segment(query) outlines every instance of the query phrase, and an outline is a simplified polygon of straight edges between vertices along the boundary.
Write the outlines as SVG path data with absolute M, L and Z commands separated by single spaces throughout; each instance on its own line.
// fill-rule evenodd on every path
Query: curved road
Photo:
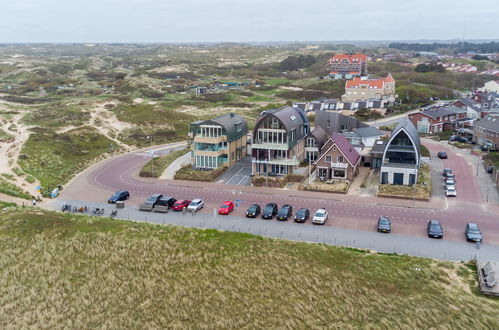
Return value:
M 482 201 L 472 167 L 464 158 L 457 155 L 454 151 L 439 145 L 426 143 L 435 161 L 439 161 L 435 152 L 446 150 L 450 158 L 442 163 L 444 167 L 452 167 L 457 178 L 458 197 L 448 201 L 440 197 L 428 202 L 359 197 L 346 195 L 265 188 L 236 186 L 207 183 L 138 178 L 137 174 L 140 169 L 152 156 L 146 151 L 139 151 L 116 157 L 98 164 L 82 173 L 66 187 L 63 194 L 63 198 L 86 201 L 104 201 L 115 190 L 129 190 L 132 196 L 130 204 L 138 204 L 151 194 L 158 193 L 170 195 L 178 199 L 187 199 L 202 198 L 207 205 L 201 213 L 212 213 L 223 201 L 239 199 L 243 202 L 233 215 L 242 217 L 247 206 L 253 203 L 263 205 L 271 201 L 279 205 L 292 204 L 295 210 L 301 207 L 310 208 L 312 213 L 316 208 L 325 207 L 330 213 L 327 225 L 350 229 L 371 231 L 375 230 L 377 217 L 384 215 L 391 218 L 393 225 L 393 233 L 411 236 L 426 237 L 426 224 L 429 219 L 437 219 L 442 222 L 445 233 L 445 239 L 464 242 L 464 228 L 467 222 L 477 222 L 484 233 L 486 244 L 499 245 L 499 215 L 488 209 L 487 205 Z M 179 143 L 156 148 L 156 153 L 165 154 L 184 146 Z

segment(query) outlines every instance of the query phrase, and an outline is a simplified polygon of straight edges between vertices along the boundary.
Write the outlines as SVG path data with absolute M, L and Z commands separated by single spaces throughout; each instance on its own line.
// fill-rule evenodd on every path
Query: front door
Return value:
M 403 185 L 404 179 L 404 174 L 402 173 L 394 173 L 394 177 L 393 184 L 396 185 Z
M 381 184 L 388 184 L 388 172 L 382 172 L 381 180 Z

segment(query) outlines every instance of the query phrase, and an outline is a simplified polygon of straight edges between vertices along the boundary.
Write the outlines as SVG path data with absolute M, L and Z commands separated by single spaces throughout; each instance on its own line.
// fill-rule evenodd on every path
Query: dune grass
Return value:
M 2 193 L 11 196 L 24 199 L 31 199 L 32 196 L 27 192 L 21 188 L 10 182 L 9 182 L 1 177 L 0 178 L 0 193 Z
M 178 158 L 186 154 L 189 150 L 189 148 L 185 148 L 183 149 L 174 151 L 164 156 L 152 159 L 144 165 L 139 174 L 139 176 L 144 177 L 153 177 L 157 178 L 161 176 L 161 175 L 166 169 L 170 164 Z
M 474 272 L 467 265 L 406 256 L 375 254 L 357 250 L 263 238 L 246 234 L 144 224 L 35 210 L 12 210 L 0 212 L 0 327 L 21 328 L 91 328 L 95 327 L 118 328 L 339 328 L 343 329 L 364 328 L 409 329 L 438 327 L 444 328 L 491 329 L 496 327 L 499 310 L 499 301 L 476 295 Z
M 50 130 L 38 128 L 34 129 L 28 140 L 23 145 L 19 161 L 19 165 L 24 172 L 39 179 L 43 188 L 50 189 L 55 187 L 60 184 L 64 184 L 76 174 L 86 168 L 90 162 L 105 153 L 110 151 L 110 146 L 113 142 L 90 127 L 85 127 L 58 134 Z

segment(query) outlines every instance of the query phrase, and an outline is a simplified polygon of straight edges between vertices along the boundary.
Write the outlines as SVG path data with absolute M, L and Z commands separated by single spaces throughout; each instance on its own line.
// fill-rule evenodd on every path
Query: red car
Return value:
M 177 211 L 182 211 L 183 207 L 184 208 L 185 206 L 186 210 L 191 201 L 187 200 L 177 200 L 170 209 Z
M 227 201 L 219 208 L 218 213 L 222 215 L 227 215 L 234 210 L 234 203 L 231 201 Z

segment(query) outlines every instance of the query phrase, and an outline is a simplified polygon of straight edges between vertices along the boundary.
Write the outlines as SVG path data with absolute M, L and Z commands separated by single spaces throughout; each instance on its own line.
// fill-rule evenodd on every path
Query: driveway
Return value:
M 234 165 L 230 168 L 216 180 L 217 183 L 221 183 L 234 185 L 245 186 L 249 186 L 251 183 L 251 178 L 250 176 L 252 171 L 251 164 L 251 157 L 244 157 Z

